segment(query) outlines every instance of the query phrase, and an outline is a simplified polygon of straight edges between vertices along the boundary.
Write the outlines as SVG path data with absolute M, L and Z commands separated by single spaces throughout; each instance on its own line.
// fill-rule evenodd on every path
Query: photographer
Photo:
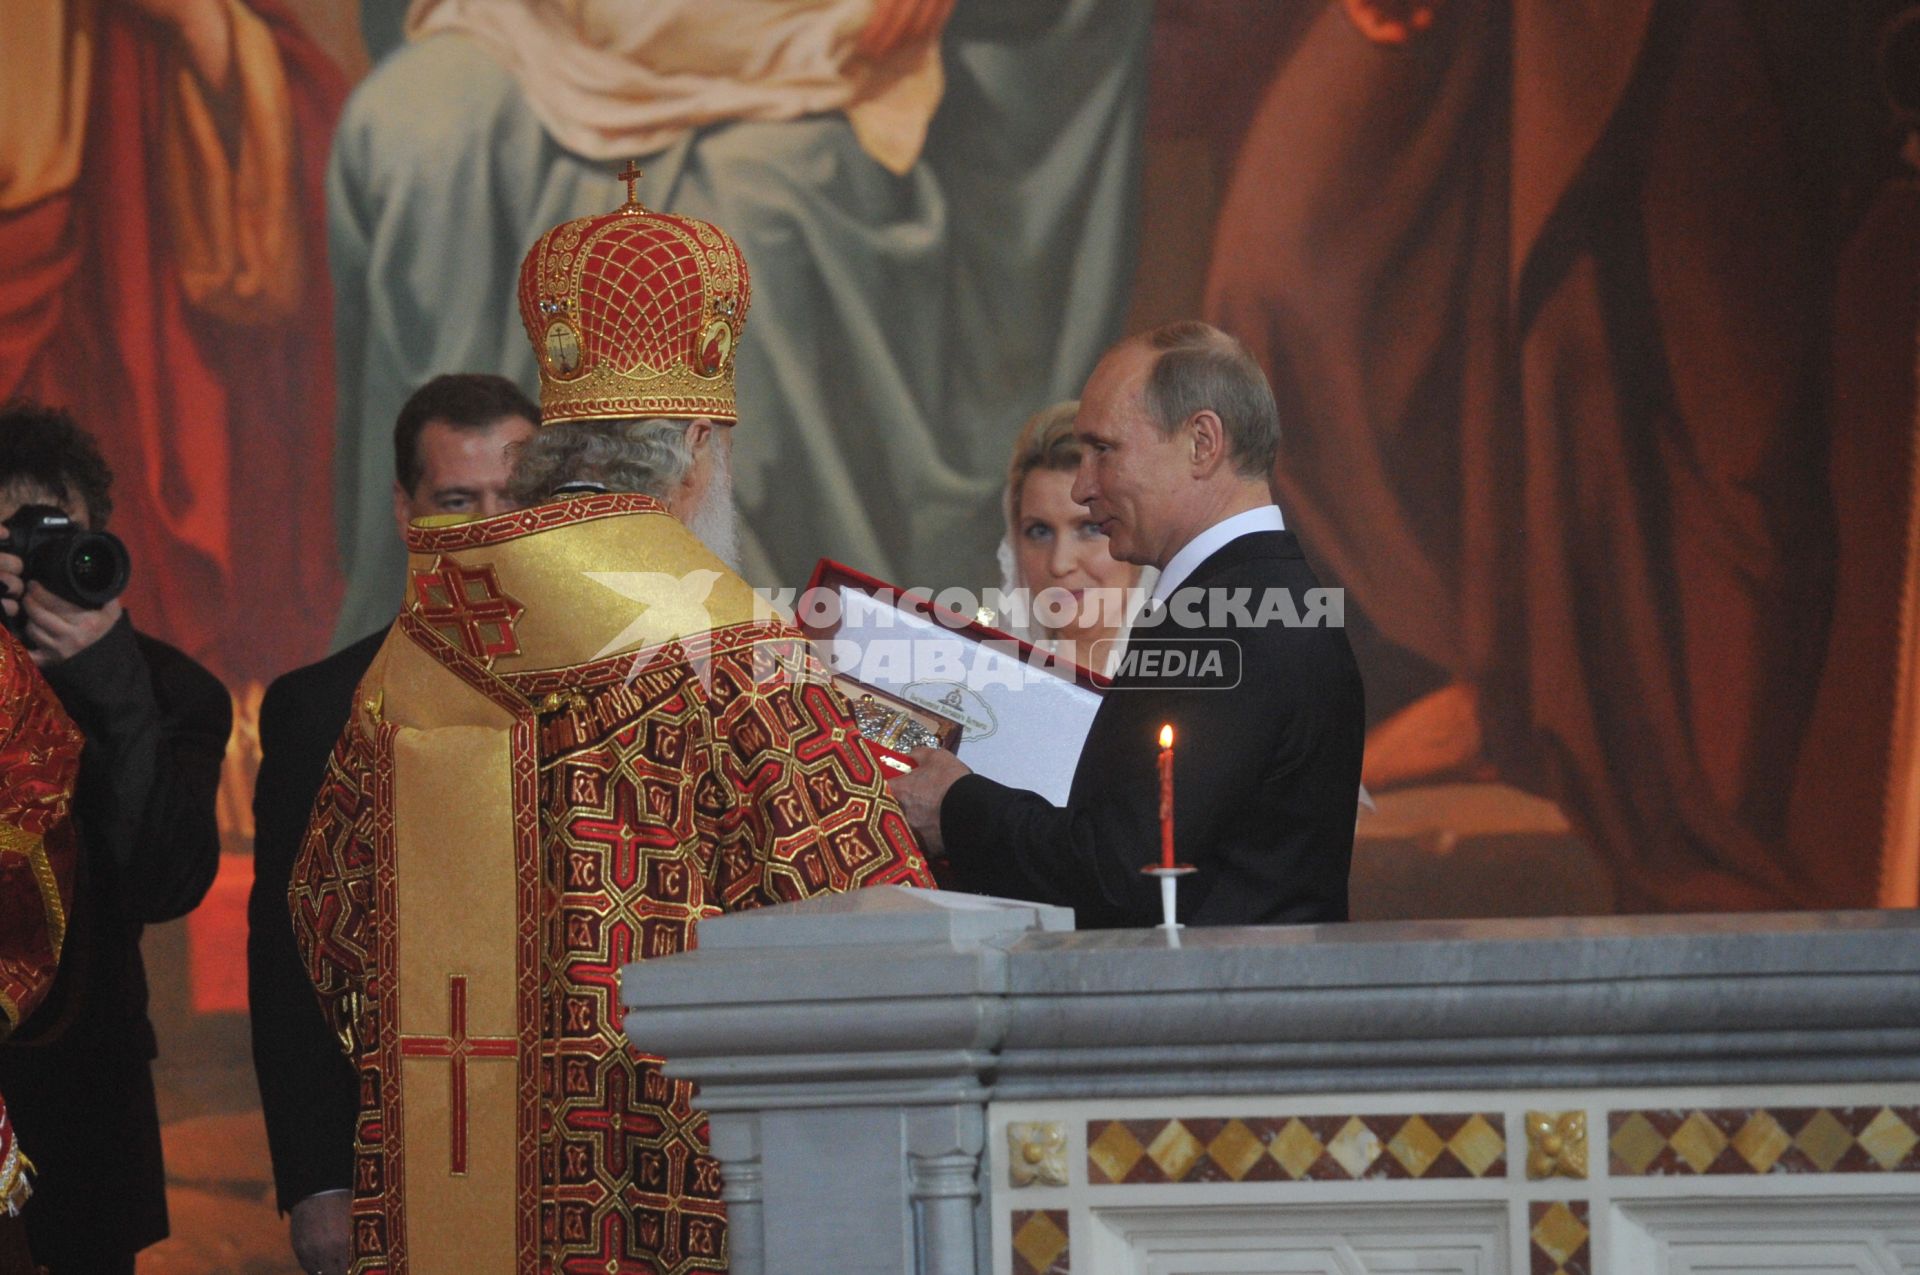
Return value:
M 58 974 L 47 1000 L 0 1052 L 0 1084 L 21 1137 L 33 1146 L 39 1174 L 34 1206 L 25 1218 L 34 1259 L 51 1275 L 133 1272 L 135 1253 L 168 1234 L 159 1126 L 150 1066 L 156 1052 L 139 943 L 144 924 L 177 919 L 199 904 L 214 878 L 220 856 L 214 801 L 232 716 L 227 692 L 211 674 L 178 650 L 135 630 L 116 599 L 90 608 L 63 597 L 15 554 L 21 519 L 0 546 L 0 607 L 85 738 L 74 807 L 81 845 L 76 900 Z M 111 510 L 111 476 L 94 441 L 65 413 L 17 400 L 0 407 L 0 523 L 29 506 L 52 506 L 83 529 L 103 531 Z

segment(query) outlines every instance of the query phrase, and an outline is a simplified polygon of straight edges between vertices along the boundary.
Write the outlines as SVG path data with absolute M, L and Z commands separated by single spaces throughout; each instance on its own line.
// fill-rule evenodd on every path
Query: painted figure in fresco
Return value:
M 293 928 L 325 1010 L 363 1075 L 352 1210 L 355 1271 L 384 1271 L 403 1258 L 417 1269 L 653 1271 L 663 1275 L 724 1273 L 730 1253 L 720 1175 L 691 1086 L 624 1037 L 617 985 L 623 964 L 689 949 L 698 920 L 722 913 L 887 883 L 931 885 L 925 862 L 841 696 L 793 626 L 772 616 L 718 552 L 733 518 L 726 467 L 733 433 L 763 428 L 744 386 L 736 409 L 734 357 L 760 292 L 735 241 L 711 223 L 646 210 L 630 189 L 618 210 L 554 226 L 528 252 L 518 280 L 519 311 L 540 371 L 542 432 L 520 448 L 509 490 L 521 511 L 409 527 L 409 584 L 400 616 L 361 684 L 292 876 Z
M 719 7 L 697 0 L 587 0 L 565 6 L 462 0 L 416 0 L 409 19 L 410 44 L 390 54 L 357 90 L 344 115 L 330 176 L 329 212 L 339 312 L 341 521 L 351 584 L 337 639 L 347 642 L 390 618 L 402 561 L 386 529 L 384 431 L 409 389 L 439 370 L 493 368 L 532 386 L 535 364 L 516 331 L 510 300 L 519 253 L 546 225 L 618 202 L 614 170 L 637 156 L 646 204 L 727 224 L 753 259 L 760 294 L 754 335 L 739 351 L 739 380 L 759 414 L 737 457 L 747 575 L 758 583 L 798 583 L 823 552 L 889 577 L 936 582 L 985 578 L 1000 532 L 994 508 L 1008 442 L 1033 405 L 1067 396 L 1118 332 L 1130 290 L 1149 6 L 1124 0 L 1035 5 L 1025 0 L 765 0 Z
M 1826 10 L 1754 0 L 1566 5 L 1550 0 L 1352 0 L 1328 7 L 1279 68 L 1250 132 L 1219 223 L 1208 312 L 1251 344 L 1271 374 L 1291 431 L 1277 471 L 1284 506 L 1388 647 L 1428 669 L 1427 696 L 1372 731 L 1367 752 L 1370 785 L 1471 769 L 1484 753 L 1503 777 L 1555 797 L 1616 872 L 1619 905 L 1631 909 L 1756 908 L 1870 901 L 1876 847 L 1794 835 L 1789 808 L 1829 644 L 1836 544 L 1825 407 L 1840 186 L 1832 138 L 1839 25 Z
M 121 533 L 135 561 L 127 602 L 146 624 L 241 685 L 310 656 L 325 642 L 324 614 L 338 587 L 330 502 L 303 467 L 325 463 L 331 438 L 332 354 L 320 189 L 324 157 L 344 88 L 338 73 L 274 0 L 0 0 L 0 387 L 0 401 L 20 393 L 69 410 L 95 426 L 120 481 Z

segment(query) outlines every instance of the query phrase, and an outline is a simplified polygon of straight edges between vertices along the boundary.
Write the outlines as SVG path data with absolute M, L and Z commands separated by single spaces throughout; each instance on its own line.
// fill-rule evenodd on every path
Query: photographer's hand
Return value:
M 99 641 L 120 620 L 123 610 L 118 598 L 97 609 L 88 609 L 54 594 L 36 581 L 27 587 L 25 598 L 29 652 L 36 664 L 43 668 L 63 663 Z M 0 566 L 18 559 L 0 557 Z
M 10 619 L 18 613 L 23 589 L 24 564 L 20 558 L 10 553 L 0 552 L 0 600 L 0 610 Z

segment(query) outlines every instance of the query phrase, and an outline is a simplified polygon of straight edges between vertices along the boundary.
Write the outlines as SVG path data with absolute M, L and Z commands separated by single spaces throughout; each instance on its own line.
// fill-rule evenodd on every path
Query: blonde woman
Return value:
M 1083 450 L 1072 432 L 1079 405 L 1076 399 L 1047 407 L 1025 422 L 1012 453 L 1004 496 L 1007 532 L 999 551 L 1004 590 L 1011 596 L 1024 589 L 1029 603 L 1001 619 L 1009 630 L 1087 668 L 1106 674 L 1117 661 L 1121 638 L 1133 604 L 1149 590 L 1157 572 L 1112 558 L 1105 535 L 1070 493 Z

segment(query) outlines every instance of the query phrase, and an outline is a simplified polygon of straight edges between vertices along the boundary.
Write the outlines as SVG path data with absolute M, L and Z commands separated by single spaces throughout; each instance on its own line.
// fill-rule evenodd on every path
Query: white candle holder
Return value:
M 1160 928 L 1172 934 L 1184 927 L 1176 920 L 1176 895 L 1178 878 L 1196 872 L 1195 867 L 1189 864 L 1177 864 L 1171 867 L 1162 866 L 1156 863 L 1142 868 L 1143 874 L 1159 878 L 1163 918 Z

